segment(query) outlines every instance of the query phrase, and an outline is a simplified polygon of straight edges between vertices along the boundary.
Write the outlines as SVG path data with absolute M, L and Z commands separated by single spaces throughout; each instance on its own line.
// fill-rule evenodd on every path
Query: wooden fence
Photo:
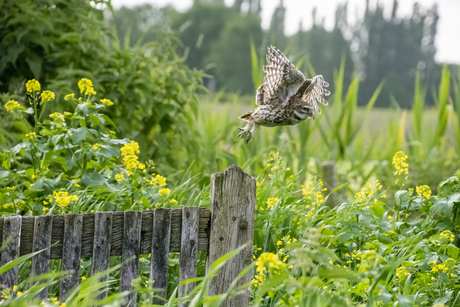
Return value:
M 185 207 L 181 209 L 170 209 L 158 208 L 153 211 L 100 212 L 92 214 L 49 215 L 32 217 L 13 216 L 0 219 L 0 243 L 10 240 L 0 255 L 0 264 L 4 265 L 18 257 L 36 251 L 45 250 L 32 258 L 32 275 L 47 274 L 50 269 L 50 259 L 62 259 L 62 271 L 71 270 L 71 274 L 61 278 L 59 302 L 64 302 L 68 294 L 79 282 L 80 258 L 85 257 L 92 257 L 92 275 L 109 270 L 110 256 L 121 256 L 120 291 L 132 290 L 131 281 L 138 277 L 139 258 L 141 254 L 151 254 L 150 279 L 155 281 L 153 287 L 164 289 L 158 295 L 165 299 L 168 273 L 169 252 L 180 252 L 179 271 L 179 282 L 196 277 L 197 273 L 197 251 L 207 251 L 207 267 L 223 255 L 247 243 L 241 252 L 227 263 L 210 283 L 209 294 L 214 295 L 226 292 L 231 283 L 252 260 L 256 184 L 255 179 L 242 171 L 239 167 L 232 165 L 225 170 L 211 176 L 211 193 L 212 211 L 197 207 Z M 18 266 L 0 275 L 0 285 L 11 288 L 18 283 Z M 249 305 L 250 294 L 249 289 L 244 294 L 228 299 L 223 306 L 245 307 Z M 131 291 L 123 306 L 136 306 L 136 292 Z M 195 287 L 193 282 L 179 288 L 179 296 L 184 296 L 187 288 L 189 292 Z M 239 281 L 239 285 L 249 283 L 252 275 L 248 273 Z M 48 292 L 46 287 L 39 295 L 42 300 L 46 300 Z M 154 297 L 153 304 L 164 304 L 163 300 Z M 99 298 L 107 297 L 107 290 Z M 107 274 L 101 281 L 109 280 Z

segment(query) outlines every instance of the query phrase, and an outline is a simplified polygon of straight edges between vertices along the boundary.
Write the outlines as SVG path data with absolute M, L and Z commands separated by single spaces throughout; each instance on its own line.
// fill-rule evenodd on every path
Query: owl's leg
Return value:
M 248 132 L 248 135 L 245 142 L 246 144 L 251 140 L 254 135 L 257 128 L 258 128 L 259 124 L 255 123 L 254 124 L 251 130 L 251 131 Z
M 239 133 L 237 137 L 241 137 L 242 138 L 248 133 L 250 128 L 253 123 L 252 119 L 251 121 L 248 121 L 247 125 L 243 128 L 239 128 L 237 129 L 243 132 Z

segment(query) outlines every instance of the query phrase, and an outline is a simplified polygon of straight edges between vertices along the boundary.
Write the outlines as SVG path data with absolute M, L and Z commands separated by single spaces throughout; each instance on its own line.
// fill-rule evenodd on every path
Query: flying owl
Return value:
M 295 67 L 283 53 L 273 46 L 269 46 L 267 56 L 268 66 L 264 66 L 263 70 L 266 74 L 263 84 L 257 89 L 256 98 L 256 103 L 259 107 L 239 117 L 247 122 L 246 127 L 237 129 L 243 131 L 237 136 L 243 138 L 246 136 L 246 144 L 252 139 L 256 130 L 259 125 L 270 127 L 288 125 L 296 125 L 306 119 L 312 117 L 314 120 L 314 113 L 321 114 L 317 101 L 324 105 L 329 103 L 320 96 L 323 95 L 327 96 L 331 94 L 326 88 L 330 85 L 323 79 L 322 75 L 318 75 L 311 79 L 306 79 L 302 72 Z

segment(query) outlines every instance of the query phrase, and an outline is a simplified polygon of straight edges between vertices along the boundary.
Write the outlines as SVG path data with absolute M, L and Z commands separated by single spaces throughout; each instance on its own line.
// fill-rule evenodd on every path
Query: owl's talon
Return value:
M 245 141 L 245 145 L 246 144 L 252 139 L 253 135 L 251 132 L 248 132 L 248 135 Z

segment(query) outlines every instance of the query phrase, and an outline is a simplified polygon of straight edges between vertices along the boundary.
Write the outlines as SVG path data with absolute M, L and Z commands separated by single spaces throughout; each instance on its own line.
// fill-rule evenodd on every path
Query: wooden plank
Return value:
M 64 216 L 60 215 L 54 215 L 53 219 L 51 244 L 54 244 L 51 249 L 50 259 L 62 259 L 64 224 Z M 94 241 L 94 214 L 83 214 L 83 224 L 81 257 L 92 257 Z M 20 246 L 20 256 L 31 253 L 33 249 L 33 238 L 35 217 L 23 217 L 22 220 Z M 123 212 L 113 212 L 113 216 L 111 250 L 111 256 L 120 256 L 122 248 L 123 220 Z M 182 214 L 181 209 L 172 209 L 171 224 L 170 252 L 180 252 L 181 244 Z M 207 251 L 209 244 L 208 237 L 206 233 L 211 214 L 209 210 L 201 208 L 200 213 L 199 229 L 198 248 L 199 251 Z M 144 213 L 149 211 L 143 211 L 143 217 L 145 214 L 147 221 L 142 225 L 141 242 L 141 254 L 147 254 L 151 252 L 153 215 Z M 0 244 L 2 243 L 3 225 L 0 219 Z
M 50 269 L 50 262 L 52 229 L 52 224 L 53 216 L 49 215 L 39 216 L 35 217 L 34 222 L 33 245 L 33 252 L 43 250 L 42 252 L 32 257 L 32 276 L 38 276 L 49 273 Z M 48 296 L 48 287 L 46 287 L 36 296 L 42 301 L 46 301 Z M 50 280 L 43 279 L 38 281 L 39 284 L 45 283 Z
M 61 277 L 59 301 L 61 303 L 65 302 L 67 296 L 72 289 L 79 284 L 79 273 L 81 253 L 82 236 L 83 218 L 83 214 L 66 214 L 64 221 L 64 236 L 63 241 L 62 264 L 62 271 L 70 271 L 70 274 L 67 274 Z
M 134 289 L 131 285 L 132 280 L 138 278 L 138 270 L 140 250 L 140 242 L 142 219 L 142 212 L 138 211 L 124 211 L 124 231 L 122 247 L 122 265 L 120 275 L 120 284 L 119 288 L 120 292 L 127 291 L 131 291 Z M 130 292 L 122 306 L 136 306 L 137 298 L 137 292 Z
M 150 210 L 144 210 L 146 211 L 142 211 L 142 215 L 141 236 L 141 241 L 140 254 L 147 254 L 151 253 L 152 236 L 154 215 L 154 211 Z
M 199 226 L 199 216 L 200 208 L 196 207 L 184 207 L 182 210 L 182 224 L 181 247 L 179 270 L 179 282 L 196 277 L 197 273 L 198 232 Z M 192 282 L 179 287 L 179 297 L 182 297 L 188 294 L 195 287 L 196 283 Z M 183 306 L 188 306 L 188 304 L 184 304 Z
M 165 299 L 166 299 L 167 281 L 168 274 L 169 256 L 171 221 L 171 209 L 157 208 L 155 211 L 154 217 L 152 241 L 150 275 L 150 279 L 155 281 L 152 287 L 163 289 L 155 293 L 157 295 Z M 159 298 L 154 297 L 151 303 L 158 305 L 164 305 L 165 301 Z
M 209 269 L 209 266 L 222 256 L 246 243 L 246 247 L 236 256 L 227 262 L 224 267 L 220 269 L 219 273 L 211 280 L 209 290 L 209 295 L 212 296 L 224 293 L 227 291 L 232 281 L 239 275 L 242 270 L 252 262 L 255 213 L 256 179 L 243 172 L 237 165 L 232 165 L 223 171 L 212 175 L 211 180 L 211 200 L 213 208 L 211 224 L 210 243 L 207 265 Z M 240 295 L 229 299 L 222 305 L 227 307 L 232 306 L 236 307 L 243 306 L 249 306 L 251 292 L 248 287 L 246 291 Z M 237 287 L 250 283 L 252 270 L 238 281 Z
M 15 216 L 11 217 L 5 217 L 3 225 L 3 235 L 2 233 L 3 241 L 1 242 L 6 242 L 6 240 L 10 240 L 1 253 L 1 260 L 0 262 L 1 266 L 5 265 L 19 256 L 20 250 L 20 240 L 22 220 L 22 216 Z M 12 292 L 12 290 L 14 285 L 18 285 L 18 266 L 16 265 L 11 269 L 4 273 L 0 275 L 0 287 L 3 289 L 10 288 Z
M 94 238 L 92 264 L 92 277 L 98 273 L 103 272 L 108 270 L 110 266 L 110 253 L 111 245 L 112 223 L 113 217 L 111 212 L 99 212 L 94 215 Z M 107 298 L 108 294 L 108 289 L 96 298 L 101 299 Z M 109 273 L 107 272 L 103 277 L 98 280 L 101 282 L 108 281 Z

